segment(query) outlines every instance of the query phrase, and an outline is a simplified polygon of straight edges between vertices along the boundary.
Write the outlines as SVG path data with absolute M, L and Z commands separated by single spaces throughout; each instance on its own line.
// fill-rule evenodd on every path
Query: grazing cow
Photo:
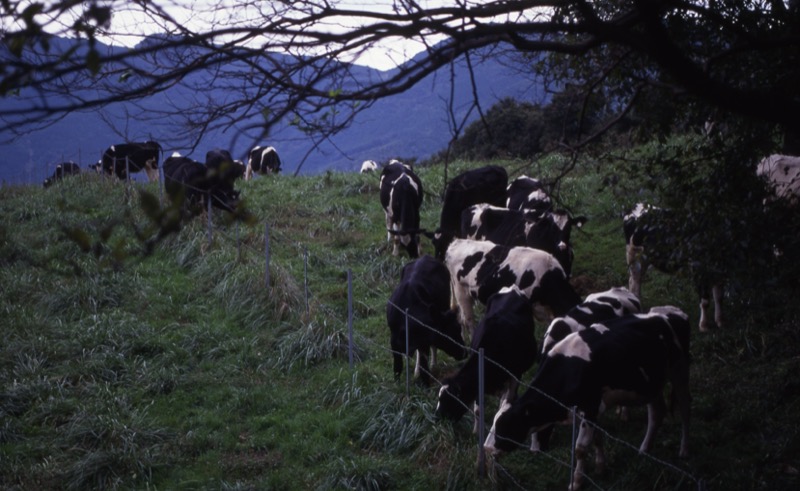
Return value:
M 391 335 L 390 340 L 395 378 L 399 377 L 403 369 L 403 353 L 411 354 L 417 351 L 418 361 L 417 371 L 420 380 L 427 386 L 430 381 L 428 353 L 431 348 L 439 348 L 458 360 L 464 359 L 467 354 L 462 336 L 457 312 L 450 309 L 450 275 L 446 267 L 439 261 L 429 256 L 425 255 L 403 266 L 400 282 L 393 292 L 387 305 L 386 316 Z M 406 324 L 408 327 L 408 348 L 406 351 Z M 408 325 L 406 322 L 406 310 L 408 314 Z
M 439 226 L 435 233 L 428 235 L 432 241 L 437 259 L 443 260 L 447 249 L 453 239 L 460 236 L 460 227 L 462 211 L 469 206 L 481 203 L 486 203 L 497 206 L 503 206 L 505 202 L 505 195 L 508 178 L 505 168 L 498 166 L 486 166 L 467 171 L 460 174 L 448 182 L 445 191 Z
M 270 146 L 266 147 L 256 146 L 249 152 L 248 161 L 245 173 L 245 180 L 251 180 L 255 172 L 263 175 L 273 173 L 279 173 L 281 170 L 281 161 L 277 152 L 274 147 Z
M 472 353 L 467 361 L 455 375 L 445 378 L 439 392 L 436 416 L 457 422 L 468 409 L 469 405 L 476 402 L 479 389 L 479 361 L 478 350 L 483 349 L 485 358 L 489 360 L 484 365 L 484 392 L 488 394 L 498 393 L 505 390 L 505 399 L 513 400 L 516 395 L 518 381 L 524 372 L 533 366 L 537 355 L 532 306 L 528 298 L 515 284 L 501 289 L 487 300 L 486 314 L 477 328 L 471 343 Z M 476 419 L 480 416 L 477 405 L 474 409 Z
M 187 157 L 182 156 L 176 152 L 165 160 L 163 166 L 165 178 L 165 189 L 172 202 L 183 202 L 191 209 L 195 209 L 201 205 L 206 209 L 208 198 L 213 206 L 228 211 L 233 211 L 238 204 L 239 192 L 234 190 L 232 181 L 226 181 L 223 177 L 224 161 L 214 161 L 213 155 L 211 161 L 215 167 L 210 167 Z
M 626 288 L 620 287 L 614 287 L 608 290 L 588 295 L 583 302 L 570 309 L 564 316 L 553 319 L 544 334 L 541 347 L 540 362 L 544 359 L 553 346 L 570 334 L 587 328 L 592 324 L 606 321 L 611 319 L 641 312 L 641 305 L 638 298 Z M 550 429 L 546 429 L 542 435 L 534 433 L 531 440 L 531 451 L 545 450 L 549 441 Z
M 513 210 L 528 210 L 538 212 L 544 212 L 552 210 L 552 201 L 550 196 L 546 191 L 542 183 L 537 179 L 523 175 L 518 177 L 508 185 L 506 207 Z
M 382 169 L 380 181 L 380 201 L 385 212 L 387 233 L 387 239 L 393 242 L 393 255 L 398 255 L 400 243 L 412 258 L 417 258 L 421 252 L 419 211 L 422 203 L 423 193 L 422 183 L 419 178 L 410 167 L 394 159 Z
M 779 198 L 787 199 L 791 205 L 796 205 L 800 199 L 800 157 L 775 154 L 765 158 L 758 164 L 757 171 L 757 175 L 766 178 L 771 187 L 774 189 L 774 194 Z
M 534 306 L 549 310 L 549 317 L 563 315 L 571 308 L 580 302 L 580 298 L 570 285 L 563 269 L 552 255 L 541 250 L 524 247 L 508 247 L 485 241 L 478 241 L 454 238 L 445 256 L 445 263 L 450 271 L 454 298 L 460 309 L 463 326 L 468 333 L 472 332 L 474 326 L 473 299 L 485 304 L 490 296 L 504 287 L 515 285 L 526 295 Z
M 43 185 L 46 188 L 65 177 L 71 175 L 75 175 L 80 173 L 80 166 L 72 161 L 60 163 L 56 166 L 53 174 L 44 180 Z
M 377 163 L 373 160 L 365 160 L 362 164 L 360 169 L 360 173 L 364 174 L 373 172 L 378 169 L 377 168 Z
M 547 211 L 525 211 L 496 207 L 484 203 L 467 207 L 462 213 L 461 237 L 476 240 L 486 240 L 506 246 L 523 246 L 543 250 L 556 257 L 569 278 L 574 255 L 570 242 L 571 231 L 573 226 L 580 228 L 587 221 L 586 217 L 572 217 L 565 210 Z
M 158 164 L 161 158 L 162 149 L 159 143 L 152 141 L 124 143 L 110 146 L 104 153 L 94 169 L 109 175 L 114 174 L 120 179 L 125 179 L 129 173 L 135 173 L 144 169 L 149 182 L 159 181 Z
M 629 290 L 641 299 L 641 283 L 650 264 L 660 271 L 670 274 L 683 267 L 689 267 L 689 264 L 678 264 L 668 254 L 678 246 L 671 246 L 677 239 L 670 231 L 671 215 L 669 211 L 642 203 L 638 203 L 631 212 L 623 217 L 623 229 L 626 242 L 626 260 L 629 272 Z M 718 277 L 711 283 L 698 275 L 694 278 L 700 298 L 700 314 L 699 327 L 700 331 L 707 331 L 709 327 L 709 290 L 714 301 L 714 321 L 719 328 L 723 326 L 722 305 L 722 281 Z
M 666 382 L 670 381 L 674 400 L 678 406 L 682 422 L 680 457 L 688 457 L 688 433 L 690 410 L 689 377 L 689 341 L 690 329 L 687 315 L 675 307 L 656 307 L 646 314 L 635 314 L 592 325 L 586 329 L 570 334 L 553 347 L 542 362 L 528 390 L 513 402 L 502 401 L 484 446 L 487 452 L 496 456 L 502 451 L 510 451 L 521 445 L 530 431 L 537 431 L 568 420 L 573 406 L 582 420 L 575 447 L 576 463 L 571 490 L 579 488 L 583 479 L 586 455 L 591 444 L 598 415 L 610 406 L 647 404 L 649 425 L 639 452 L 649 452 L 657 429 L 662 422 L 667 408 L 662 394 Z M 599 437 L 596 446 L 596 468 L 602 468 L 605 459 Z

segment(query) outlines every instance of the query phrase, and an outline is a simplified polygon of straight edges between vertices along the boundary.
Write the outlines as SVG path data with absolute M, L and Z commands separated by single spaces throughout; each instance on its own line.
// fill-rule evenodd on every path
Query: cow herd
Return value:
M 174 202 L 185 203 L 190 210 L 209 205 L 229 211 L 235 210 L 239 200 L 239 191 L 234 189 L 234 182 L 238 179 L 251 180 L 254 174 L 266 175 L 281 172 L 281 161 L 274 147 L 255 146 L 248 154 L 247 165 L 233 158 L 228 150 L 220 149 L 213 149 L 207 152 L 204 162 L 200 162 L 175 152 L 163 161 L 164 188 Z M 127 142 L 110 146 L 102 154 L 98 162 L 89 166 L 92 171 L 121 179 L 128 179 L 131 175 L 144 170 L 149 182 L 159 181 L 159 165 L 163 152 L 161 145 L 153 140 L 143 142 Z M 43 186 L 47 187 L 68 176 L 80 173 L 80 166 L 73 162 L 64 162 L 57 165 L 53 174 L 44 181 Z
M 596 468 L 602 468 L 605 458 L 600 441 L 593 438 L 597 417 L 609 407 L 647 406 L 647 429 L 639 451 L 647 452 L 665 415 L 664 388 L 669 387 L 682 424 L 679 457 L 687 458 L 690 408 L 689 377 L 689 316 L 674 306 L 655 306 L 644 312 L 640 301 L 641 281 L 648 266 L 671 272 L 672 266 L 659 261 L 656 244 L 664 235 L 658 228 L 664 210 L 639 202 L 622 222 L 630 284 L 591 294 L 582 300 L 569 282 L 574 257 L 570 241 L 571 228 L 583 226 L 587 218 L 553 208 L 553 201 L 541 181 L 523 175 L 509 183 L 505 169 L 494 165 L 468 171 L 447 182 L 438 228 L 432 234 L 420 228 L 419 210 L 424 187 L 412 168 L 394 160 L 382 169 L 380 190 L 388 236 L 396 256 L 402 244 L 411 259 L 386 307 L 396 378 L 403 368 L 402 355 L 417 353 L 420 383 L 431 384 L 427 355 L 439 348 L 462 363 L 455 373 L 445 376 L 439 383 L 436 414 L 440 419 L 457 421 L 478 401 L 478 353 L 481 349 L 486 360 L 483 379 L 485 394 L 503 394 L 484 449 L 496 459 L 503 453 L 530 445 L 531 450 L 547 450 L 552 427 L 576 417 L 581 422 L 576 444 L 576 462 L 570 489 L 582 486 L 588 449 L 594 444 Z M 763 162 L 758 173 L 770 178 L 778 192 L 795 193 L 800 183 L 800 159 L 771 157 Z M 716 302 L 715 323 L 721 325 L 721 284 L 708 285 Z M 517 398 L 519 378 L 538 363 L 526 392 Z M 700 331 L 709 327 L 708 296 L 701 295 Z M 550 323 L 539 349 L 535 337 L 534 320 Z M 431 238 L 434 256 L 420 255 L 420 236 Z M 477 300 L 486 308 L 477 326 L 473 306 Z

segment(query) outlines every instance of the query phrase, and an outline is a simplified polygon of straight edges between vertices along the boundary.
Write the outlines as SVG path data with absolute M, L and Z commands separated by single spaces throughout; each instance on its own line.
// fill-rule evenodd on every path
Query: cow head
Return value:
M 445 379 L 439 393 L 437 406 L 435 412 L 435 416 L 441 419 L 445 419 L 456 422 L 469 410 L 468 406 L 462 399 L 461 390 L 460 386 L 452 383 L 452 379 Z
M 434 247 L 434 257 L 440 260 L 444 260 L 447 249 L 454 238 L 454 234 L 444 231 L 440 228 L 438 228 L 434 233 L 426 232 L 425 234 L 431 241 L 431 242 Z

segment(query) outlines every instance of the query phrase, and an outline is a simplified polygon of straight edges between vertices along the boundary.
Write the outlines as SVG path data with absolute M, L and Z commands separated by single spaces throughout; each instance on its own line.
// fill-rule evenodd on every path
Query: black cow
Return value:
M 650 265 L 661 271 L 670 274 L 681 268 L 692 267 L 688 262 L 678 262 L 671 257 L 670 252 L 678 248 L 677 239 L 670 229 L 675 226 L 672 214 L 667 210 L 642 203 L 638 203 L 631 212 L 623 217 L 623 230 L 626 243 L 626 261 L 629 272 L 629 290 L 641 299 L 641 284 Z M 713 297 L 714 307 L 714 321 L 719 328 L 723 326 L 722 303 L 722 279 L 716 276 L 702 275 L 698 272 L 693 272 L 693 278 L 700 297 L 700 314 L 699 327 L 700 331 L 707 331 L 709 327 L 709 297 Z
M 515 285 L 526 295 L 535 307 L 541 307 L 548 311 L 549 317 L 563 315 L 571 308 L 581 302 L 580 298 L 569 283 L 563 269 L 555 258 L 550 254 L 541 250 L 524 247 L 508 247 L 495 244 L 491 242 L 462 239 L 454 239 L 448 248 L 445 258 L 445 263 L 451 275 L 453 294 L 461 312 L 462 324 L 467 332 L 471 332 L 474 325 L 473 299 L 485 304 L 490 296 L 504 287 Z
M 516 394 L 519 377 L 533 365 L 537 356 L 537 348 L 532 306 L 527 296 L 514 285 L 502 289 L 488 298 L 486 313 L 476 330 L 471 343 L 472 353 L 467 361 L 455 375 L 445 378 L 439 392 L 436 416 L 457 422 L 478 397 L 479 383 L 479 359 L 478 350 L 483 349 L 486 361 L 484 365 L 484 392 L 488 394 L 498 393 L 505 390 L 505 399 L 513 400 Z M 476 419 L 480 417 L 478 407 L 474 407 Z
M 447 249 L 453 239 L 460 236 L 460 227 L 462 211 L 472 205 L 484 203 L 500 206 L 505 204 L 506 189 L 508 182 L 508 176 L 505 168 L 493 165 L 470 170 L 460 174 L 448 182 L 445 191 L 439 226 L 435 232 L 429 236 L 433 242 L 436 259 L 443 260 Z
M 249 153 L 245 174 L 245 180 L 251 180 L 254 173 L 264 174 L 279 173 L 281 170 L 281 160 L 275 148 L 271 146 L 266 147 L 256 146 Z
M 145 170 L 149 182 L 158 181 L 158 163 L 161 158 L 162 149 L 159 143 L 152 141 L 135 142 L 112 145 L 104 152 L 99 162 L 93 168 L 109 175 L 114 174 L 120 179 L 125 179 L 130 174 Z
M 457 310 L 450 310 L 450 276 L 446 267 L 439 261 L 429 256 L 425 255 L 405 265 L 402 271 L 400 282 L 393 292 L 387 305 L 386 316 L 391 335 L 390 339 L 395 377 L 399 377 L 403 369 L 403 354 L 407 352 L 411 356 L 416 350 L 418 359 L 417 372 L 421 381 L 427 385 L 430 381 L 428 353 L 431 348 L 439 348 L 458 360 L 464 359 L 467 354 L 461 332 Z M 408 313 L 408 349 L 406 352 L 406 309 Z
M 553 347 L 542 362 L 528 390 L 513 402 L 502 402 L 484 446 L 488 453 L 496 455 L 500 452 L 513 450 L 521 445 L 530 431 L 537 431 L 568 420 L 573 406 L 582 419 L 575 449 L 577 463 L 573 476 L 573 489 L 580 487 L 584 473 L 586 455 L 591 444 L 598 415 L 608 406 L 648 404 L 648 425 L 646 435 L 640 447 L 642 453 L 650 450 L 656 430 L 662 422 L 667 408 L 662 393 L 668 380 L 682 420 L 681 457 L 688 457 L 688 433 L 690 409 L 689 378 L 689 341 L 690 329 L 687 315 L 675 307 L 656 307 L 647 314 L 635 314 L 592 325 L 586 329 L 570 334 Z M 596 467 L 602 468 L 605 458 L 598 438 L 596 449 Z
M 469 206 L 462 212 L 461 237 L 476 240 L 486 240 L 506 246 L 523 246 L 543 250 L 553 255 L 559 262 L 569 278 L 574 255 L 571 245 L 571 232 L 573 226 L 580 228 L 587 220 L 585 216 L 573 217 L 565 210 L 547 211 L 528 211 L 514 210 L 483 204 Z
M 399 255 L 399 246 L 401 243 L 411 258 L 417 258 L 421 252 L 420 247 L 420 220 L 419 211 L 422 203 L 423 189 L 421 181 L 410 167 L 396 160 L 392 161 L 382 169 L 380 181 L 380 201 L 385 212 L 387 235 L 387 239 L 393 242 L 393 255 Z
M 67 176 L 80 174 L 80 166 L 72 161 L 60 163 L 56 166 L 53 174 L 44 180 L 43 185 L 46 188 Z
M 207 200 L 210 199 L 212 206 L 232 212 L 238 204 L 239 192 L 234 190 L 232 182 L 224 179 L 225 173 L 224 159 L 215 161 L 212 155 L 212 167 L 182 156 L 176 152 L 164 161 L 165 189 L 173 202 L 185 202 L 188 207 L 196 210 L 201 204 L 204 211 L 207 206 Z
M 542 183 L 537 179 L 523 175 L 518 177 L 507 186 L 507 200 L 505 205 L 508 209 L 517 210 L 525 210 L 539 212 L 544 212 L 552 210 L 552 201 L 550 196 L 545 189 Z

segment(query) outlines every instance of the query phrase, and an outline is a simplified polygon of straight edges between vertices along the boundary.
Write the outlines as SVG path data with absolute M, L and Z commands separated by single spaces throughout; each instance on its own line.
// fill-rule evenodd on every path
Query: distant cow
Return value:
M 487 300 L 486 314 L 476 329 L 471 344 L 472 353 L 467 361 L 455 375 L 445 378 L 439 392 L 436 416 L 457 422 L 468 409 L 470 405 L 476 402 L 479 390 L 479 350 L 484 349 L 484 357 L 488 360 L 484 365 L 484 393 L 491 394 L 505 391 L 504 399 L 513 400 L 516 394 L 519 379 L 523 373 L 533 366 L 537 356 L 537 349 L 532 306 L 527 296 L 514 285 L 500 289 Z M 476 420 L 480 416 L 477 405 L 474 409 Z
M 631 212 L 623 217 L 623 228 L 626 244 L 626 260 L 629 272 L 629 290 L 641 299 L 641 284 L 650 265 L 663 272 L 670 274 L 681 268 L 692 267 L 688 262 L 676 262 L 670 255 L 671 251 L 677 248 L 676 235 L 671 231 L 673 219 L 670 211 L 638 202 Z M 693 278 L 700 297 L 700 311 L 699 330 L 706 331 L 709 327 L 709 295 L 714 299 L 714 321 L 719 328 L 723 325 L 722 304 L 722 278 L 714 278 L 713 282 L 696 273 Z
M 224 160 L 215 162 L 212 157 L 212 164 L 217 167 L 211 167 L 176 153 L 164 160 L 165 190 L 173 202 L 183 202 L 195 211 L 202 205 L 205 210 L 209 199 L 212 206 L 232 212 L 238 204 L 239 192 L 234 190 L 232 182 L 223 178 Z
M 80 173 L 80 166 L 72 161 L 60 163 L 56 166 L 53 174 L 44 180 L 43 185 L 45 188 L 57 182 L 66 176 L 75 175 Z
M 373 172 L 378 169 L 377 168 L 377 163 L 373 160 L 365 160 L 362 164 L 360 169 L 360 173 L 364 174 L 365 173 L 369 173 Z
M 423 197 L 423 189 L 421 181 L 410 167 L 396 160 L 394 160 L 383 168 L 380 180 L 380 201 L 385 213 L 387 234 L 387 239 L 393 242 L 393 255 L 398 255 L 401 243 L 412 259 L 420 255 L 420 221 L 419 212 Z
M 470 170 L 458 175 L 448 182 L 445 191 L 441 213 L 439 227 L 430 237 L 434 246 L 435 256 L 442 261 L 447 249 L 453 239 L 460 236 L 461 212 L 473 204 L 486 203 L 497 206 L 503 206 L 505 202 L 506 190 L 508 178 L 505 168 L 493 165 Z
M 486 204 L 479 204 L 468 207 L 462 212 L 461 237 L 478 240 L 488 240 L 495 243 L 508 246 L 525 246 L 545 251 L 556 257 L 569 278 L 574 255 L 571 244 L 571 231 L 573 226 L 580 227 L 587 221 L 586 217 L 573 217 L 565 210 L 547 211 L 523 211 L 497 207 Z
M 94 168 L 106 174 L 114 174 L 120 179 L 126 179 L 129 175 L 140 171 L 144 168 L 149 182 L 159 181 L 158 164 L 161 158 L 162 150 L 160 144 L 154 141 L 115 144 L 105 150 L 100 160 Z
M 271 146 L 266 147 L 256 146 L 249 153 L 245 174 L 245 180 L 252 180 L 253 173 L 264 174 L 279 173 L 281 170 L 281 160 L 275 148 Z
M 508 209 L 517 210 L 527 210 L 541 213 L 552 210 L 552 201 L 550 196 L 545 189 L 543 184 L 537 179 L 523 175 L 518 177 L 507 186 L 507 200 L 505 205 Z
M 428 354 L 431 348 L 439 348 L 459 361 L 467 356 L 457 311 L 450 309 L 450 276 L 446 267 L 439 261 L 429 256 L 425 255 L 405 265 L 402 271 L 400 282 L 394 290 L 386 307 L 387 323 L 390 329 L 390 343 L 392 351 L 394 376 L 399 377 L 403 369 L 403 354 L 417 352 L 419 362 L 417 368 L 420 380 L 427 385 L 430 381 Z M 406 325 L 408 326 L 408 350 L 406 350 Z M 408 314 L 408 325 L 406 321 L 406 309 Z
M 580 302 L 580 298 L 568 282 L 565 272 L 556 259 L 550 254 L 541 250 L 524 247 L 506 247 L 489 242 L 460 239 L 454 239 L 449 247 L 445 256 L 445 263 L 451 275 L 453 294 L 461 312 L 462 324 L 467 332 L 471 332 L 474 326 L 473 301 L 478 300 L 485 305 L 490 296 L 505 287 L 516 285 L 529 299 L 534 306 L 547 310 L 551 317 L 564 315 L 568 310 Z
M 792 204 L 797 204 L 800 199 L 800 157 L 796 156 L 777 155 L 777 154 L 765 158 L 758 164 L 757 171 L 757 175 L 766 178 L 768 182 L 773 189 L 776 196 L 787 200 Z
M 582 419 L 575 449 L 577 463 L 573 476 L 573 489 L 579 488 L 583 479 L 586 455 L 591 444 L 598 415 L 608 406 L 648 404 L 648 427 L 639 451 L 648 452 L 666 411 L 663 390 L 667 381 L 671 383 L 673 396 L 682 420 L 680 456 L 687 457 L 690 408 L 689 379 L 689 327 L 687 315 L 674 307 L 658 307 L 645 314 L 635 314 L 610 320 L 569 335 L 553 347 L 542 362 L 528 390 L 513 402 L 503 401 L 495 417 L 493 426 L 484 446 L 490 454 L 513 450 L 521 446 L 530 430 L 537 431 L 569 419 L 572 407 Z M 606 460 L 598 437 L 596 448 L 596 467 L 601 470 Z

